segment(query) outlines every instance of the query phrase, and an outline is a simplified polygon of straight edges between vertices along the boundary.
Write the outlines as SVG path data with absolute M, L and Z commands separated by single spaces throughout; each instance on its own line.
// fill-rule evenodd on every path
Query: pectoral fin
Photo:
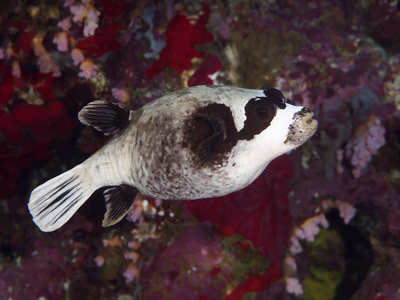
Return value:
M 130 115 L 130 111 L 122 107 L 115 103 L 107 101 L 101 100 L 98 100 L 91 102 L 87 105 L 79 112 L 78 117 L 81 123 L 85 125 L 91 126 L 106 135 L 114 134 L 125 127 L 129 124 Z
M 107 227 L 115 224 L 119 222 L 128 212 L 133 203 L 135 198 L 138 191 L 134 188 L 128 185 L 119 185 L 121 186 L 116 186 L 106 189 L 103 193 L 106 203 L 106 212 L 102 224 L 103 227 Z
M 196 155 L 197 162 L 200 167 L 206 167 L 210 161 L 213 153 L 214 153 L 214 149 L 217 145 L 215 143 L 217 139 L 224 140 L 226 137 L 224 122 L 224 120 L 220 118 L 213 115 L 207 114 L 201 114 L 197 117 L 207 122 L 211 129 L 211 133 L 204 139 L 200 143 L 197 148 Z

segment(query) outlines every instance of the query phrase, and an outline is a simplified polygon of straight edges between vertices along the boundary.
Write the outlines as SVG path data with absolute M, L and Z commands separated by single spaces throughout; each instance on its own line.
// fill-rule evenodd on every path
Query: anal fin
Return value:
M 106 212 L 102 224 L 103 227 L 111 226 L 119 222 L 128 212 L 133 203 L 137 193 L 139 191 L 131 186 L 122 184 L 123 185 L 111 187 L 105 190 L 103 194 L 105 198 L 106 206 Z

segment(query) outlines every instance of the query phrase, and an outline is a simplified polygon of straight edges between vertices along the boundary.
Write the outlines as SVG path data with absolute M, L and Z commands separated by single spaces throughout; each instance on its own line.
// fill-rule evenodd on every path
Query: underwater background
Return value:
M 391 0 L 347 0 L 312 1 L 300 0 L 208 1 L 60 0 L 7 1 L 0 2 L 0 299 L 190 299 L 203 300 L 226 299 L 353 299 L 389 300 L 400 299 L 400 2 Z M 111 228 L 100 227 L 105 209 L 101 193 L 93 196 L 66 225 L 52 233 L 42 233 L 32 221 L 27 205 L 31 189 L 80 163 L 103 145 L 108 140 L 93 129 L 79 125 L 77 112 L 94 99 L 106 99 L 133 110 L 171 91 L 200 84 L 219 84 L 258 89 L 276 87 L 296 105 L 303 105 L 314 111 L 319 127 L 317 133 L 302 147 L 273 161 L 253 184 L 241 191 L 221 198 L 192 201 L 164 201 L 157 199 L 137 199 L 127 217 Z

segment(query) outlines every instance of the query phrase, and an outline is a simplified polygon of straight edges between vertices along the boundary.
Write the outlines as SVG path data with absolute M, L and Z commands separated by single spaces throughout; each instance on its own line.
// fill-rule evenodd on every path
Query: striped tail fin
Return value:
M 74 168 L 50 180 L 39 186 L 32 191 L 28 205 L 28 207 L 35 223 L 42 231 L 47 232 L 53 231 L 59 228 L 66 223 L 79 208 L 91 195 L 96 189 L 85 183 L 83 174 L 86 173 L 82 165 L 79 165 Z

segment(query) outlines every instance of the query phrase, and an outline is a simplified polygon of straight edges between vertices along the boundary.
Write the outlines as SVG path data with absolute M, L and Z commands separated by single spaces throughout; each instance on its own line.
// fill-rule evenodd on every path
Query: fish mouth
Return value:
M 297 147 L 305 143 L 310 137 L 314 135 L 318 127 L 318 120 L 313 119 L 314 113 L 304 107 L 300 112 L 295 113 L 292 124 L 289 127 L 289 131 L 286 139 L 284 143 L 292 146 Z
M 310 111 L 303 115 L 303 119 L 304 125 L 311 127 L 317 127 L 318 123 L 318 121 L 314 119 L 313 120 L 314 113 Z

